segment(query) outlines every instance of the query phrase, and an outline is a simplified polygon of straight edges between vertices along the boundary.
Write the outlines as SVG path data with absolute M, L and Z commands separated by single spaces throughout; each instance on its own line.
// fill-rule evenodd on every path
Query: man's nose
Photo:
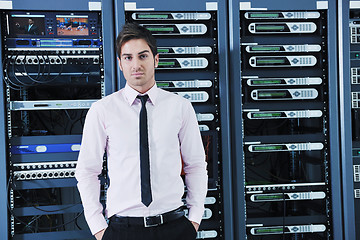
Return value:
M 133 66 L 134 70 L 137 70 L 141 68 L 141 63 L 140 59 L 136 58 L 134 58 L 133 61 Z

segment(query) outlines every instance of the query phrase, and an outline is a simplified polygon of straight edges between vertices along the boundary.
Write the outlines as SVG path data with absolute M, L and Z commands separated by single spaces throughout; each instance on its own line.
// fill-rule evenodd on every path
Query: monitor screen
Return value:
M 57 36 L 89 36 L 88 20 L 88 16 L 81 15 L 75 16 L 77 15 L 56 15 L 57 27 Z
M 45 35 L 45 15 L 39 15 L 17 14 L 12 14 L 10 16 L 8 24 L 9 24 L 9 36 L 12 37 L 33 36 L 41 36 Z

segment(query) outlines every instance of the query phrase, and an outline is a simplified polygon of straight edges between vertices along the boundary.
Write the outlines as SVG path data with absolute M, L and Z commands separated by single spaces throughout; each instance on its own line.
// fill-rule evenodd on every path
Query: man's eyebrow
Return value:
M 140 55 L 144 53 L 148 53 L 151 51 L 147 50 L 144 50 L 138 53 L 138 55 Z M 122 56 L 132 56 L 132 54 L 128 53 L 123 53 Z
M 139 52 L 138 55 L 145 53 L 149 53 L 149 50 L 146 50 Z

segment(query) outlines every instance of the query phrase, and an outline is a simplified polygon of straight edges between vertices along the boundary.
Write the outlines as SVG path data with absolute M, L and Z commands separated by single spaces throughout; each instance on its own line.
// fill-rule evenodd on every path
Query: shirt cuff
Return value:
M 196 207 L 191 207 L 189 210 L 188 220 L 189 219 L 191 221 L 195 222 L 199 224 L 201 223 L 202 217 L 204 213 L 205 208 L 203 206 L 202 208 Z
M 92 234 L 93 235 L 94 235 L 105 228 L 109 227 L 103 215 L 102 214 L 98 217 L 91 219 L 87 219 L 88 225 Z

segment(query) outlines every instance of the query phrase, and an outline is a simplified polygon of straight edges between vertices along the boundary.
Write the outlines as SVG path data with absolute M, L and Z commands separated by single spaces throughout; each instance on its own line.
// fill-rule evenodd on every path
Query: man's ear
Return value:
M 159 59 L 159 54 L 156 54 L 154 58 L 154 65 L 156 69 L 158 67 Z
M 119 67 L 121 71 L 123 71 L 121 63 L 121 59 L 120 61 L 119 57 L 117 57 Z

